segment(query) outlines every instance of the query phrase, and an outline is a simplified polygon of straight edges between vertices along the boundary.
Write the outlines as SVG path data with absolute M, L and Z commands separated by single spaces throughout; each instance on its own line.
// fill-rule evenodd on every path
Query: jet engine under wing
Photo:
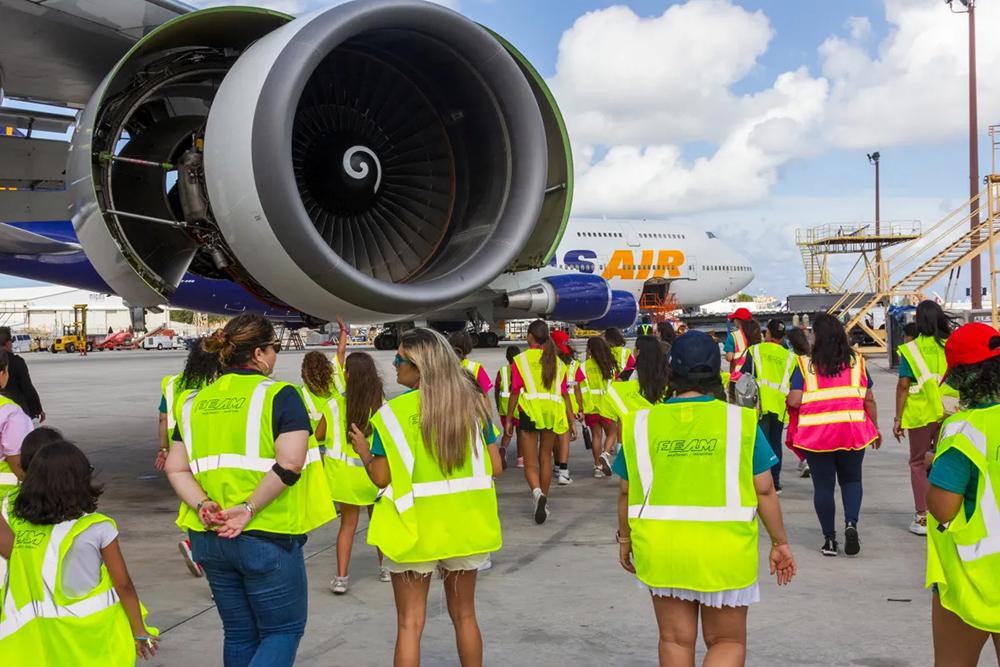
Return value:
M 0 88 L 7 97 L 79 107 L 84 106 L 97 86 L 136 41 L 157 26 L 191 10 L 189 6 L 175 0 L 0 0 Z
M 7 254 L 37 255 L 44 254 L 56 254 L 81 251 L 79 244 L 53 239 L 6 224 L 0 224 L 0 253 Z

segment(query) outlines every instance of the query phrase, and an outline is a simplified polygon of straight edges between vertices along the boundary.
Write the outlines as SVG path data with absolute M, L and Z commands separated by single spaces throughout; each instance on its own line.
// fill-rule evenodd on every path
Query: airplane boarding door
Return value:
M 631 247 L 639 247 L 639 237 L 634 227 L 631 223 L 622 223 L 622 227 L 626 238 L 627 244 Z

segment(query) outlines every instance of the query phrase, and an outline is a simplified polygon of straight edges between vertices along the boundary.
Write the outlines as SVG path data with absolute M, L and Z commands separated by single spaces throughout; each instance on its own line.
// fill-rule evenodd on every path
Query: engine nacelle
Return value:
M 639 304 L 631 292 L 620 290 L 612 290 L 612 305 L 603 317 L 586 323 L 586 328 L 596 330 L 612 327 L 623 329 L 633 326 L 639 313 Z
M 451 304 L 486 285 L 505 270 L 545 266 L 560 238 L 568 216 L 572 186 L 571 156 L 561 116 L 542 78 L 511 45 L 454 11 L 420 0 L 358 0 L 295 19 L 275 12 L 243 7 L 221 7 L 192 12 L 159 27 L 137 43 L 96 91 L 78 123 L 68 166 L 78 238 L 101 277 L 120 295 L 133 304 L 151 306 L 168 301 L 186 272 L 235 281 L 266 302 L 286 304 L 321 320 L 337 316 L 399 319 Z
M 574 322 L 581 322 L 604 317 L 612 306 L 612 292 L 608 282 L 601 277 L 592 274 L 572 273 L 543 278 L 540 282 L 528 288 L 508 293 L 503 299 L 505 308 L 521 310 L 534 315 L 545 316 L 555 321 Z

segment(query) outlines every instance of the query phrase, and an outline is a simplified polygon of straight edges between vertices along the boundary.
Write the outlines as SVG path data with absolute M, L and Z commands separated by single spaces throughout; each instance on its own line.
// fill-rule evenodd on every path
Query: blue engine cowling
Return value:
M 575 322 L 604 317 L 612 307 L 613 299 L 609 283 L 599 275 L 581 274 L 564 274 L 542 279 L 552 287 L 555 294 L 555 302 L 553 310 L 548 314 L 548 319 L 567 322 Z
M 619 290 L 613 290 L 611 307 L 604 316 L 586 323 L 586 328 L 597 330 L 612 327 L 623 329 L 630 327 L 634 324 L 639 312 L 639 304 L 631 292 Z

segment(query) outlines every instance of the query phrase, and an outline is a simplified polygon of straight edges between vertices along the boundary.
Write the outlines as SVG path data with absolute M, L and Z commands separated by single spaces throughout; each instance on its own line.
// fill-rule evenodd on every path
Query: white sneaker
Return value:
M 342 577 L 338 576 L 330 583 L 330 590 L 336 595 L 341 595 L 347 593 L 349 586 L 349 577 L 347 576 Z
M 391 574 L 387 568 L 383 566 L 380 568 L 379 581 L 382 582 L 391 582 Z
M 193 558 L 190 542 L 188 539 L 184 539 L 179 542 L 178 547 L 188 569 L 193 576 L 198 577 L 204 577 L 204 570 Z
M 799 461 L 797 471 L 800 478 L 809 478 L 811 474 L 809 466 L 806 460 Z
M 516 467 L 519 468 L 524 468 L 524 462 L 523 457 L 517 457 L 516 460 Z
M 488 556 L 486 560 L 477 568 L 479 572 L 483 572 L 491 569 L 493 565 L 492 562 L 491 557 Z
M 563 486 L 571 484 L 573 480 L 571 478 L 569 474 L 568 470 L 562 470 L 560 469 L 558 473 L 557 480 L 558 485 L 563 485 Z
M 600 467 L 604 475 L 605 476 L 610 477 L 612 473 L 611 465 L 612 461 L 611 456 L 608 452 L 603 452 L 600 456 Z
M 926 515 L 916 514 L 914 519 L 909 526 L 909 530 L 912 534 L 923 536 L 927 535 Z
M 594 467 L 593 478 L 603 479 L 605 476 L 602 467 L 598 465 Z

